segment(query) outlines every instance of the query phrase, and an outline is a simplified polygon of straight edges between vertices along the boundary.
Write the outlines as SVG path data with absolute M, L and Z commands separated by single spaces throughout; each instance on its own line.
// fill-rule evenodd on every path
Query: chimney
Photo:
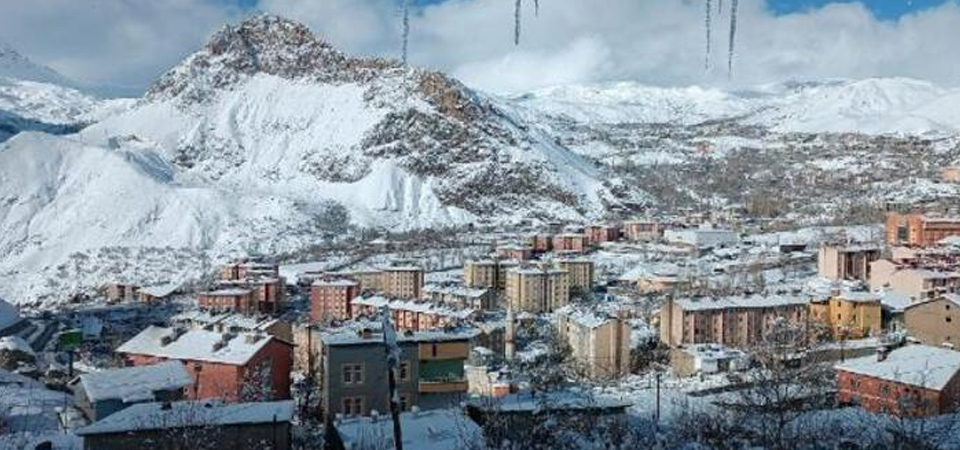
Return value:
M 877 362 L 883 362 L 887 359 L 889 351 L 886 347 L 879 347 L 877 350 Z

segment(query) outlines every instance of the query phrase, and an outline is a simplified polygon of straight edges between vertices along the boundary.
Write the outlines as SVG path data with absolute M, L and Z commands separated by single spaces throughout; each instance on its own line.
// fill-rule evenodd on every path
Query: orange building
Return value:
M 903 214 L 892 213 L 887 216 L 886 227 L 886 242 L 891 245 L 926 246 L 934 245 L 944 238 L 952 236 L 960 236 L 960 218 L 954 217 L 934 217 L 921 214 Z
M 585 233 L 590 243 L 594 245 L 606 242 L 612 242 L 618 240 L 621 234 L 621 230 L 620 227 L 612 225 L 592 225 L 585 228 Z
M 533 249 L 534 253 L 542 253 L 551 251 L 553 248 L 553 236 L 549 234 L 537 234 L 529 237 L 529 244 Z
M 532 259 L 534 251 L 533 247 L 518 245 L 505 245 L 497 248 L 496 251 L 498 259 L 525 261 Z
M 660 238 L 663 234 L 664 226 L 658 222 L 646 220 L 625 221 L 623 230 L 626 238 L 631 241 L 641 241 L 654 240 Z
M 589 239 L 585 234 L 569 233 L 554 235 L 553 242 L 553 250 L 559 252 L 585 252 L 589 246 Z

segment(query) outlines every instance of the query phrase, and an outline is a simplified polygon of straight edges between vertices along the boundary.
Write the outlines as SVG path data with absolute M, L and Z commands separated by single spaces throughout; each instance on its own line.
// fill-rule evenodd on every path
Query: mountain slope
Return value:
M 745 125 L 759 125 L 776 132 L 835 133 L 856 132 L 870 134 L 904 133 L 909 134 L 935 133 L 954 134 L 960 132 L 960 118 L 955 109 L 948 106 L 960 97 L 960 90 L 943 88 L 924 81 L 901 78 L 872 78 L 874 79 L 777 84 L 736 91 L 696 88 L 661 88 L 628 83 L 621 83 L 591 86 L 569 86 L 542 90 L 513 98 L 518 104 L 537 112 L 582 123 L 616 124 L 621 123 L 669 123 L 675 125 L 694 125 L 711 121 L 727 121 Z
M 537 218 L 575 220 L 601 216 L 614 208 L 626 209 L 646 201 L 643 191 L 628 189 L 514 113 L 442 74 L 403 67 L 389 61 L 354 58 L 341 54 L 299 24 L 271 16 L 259 16 L 216 33 L 205 47 L 159 78 L 144 98 L 127 110 L 108 117 L 69 138 L 23 132 L 0 147 L 0 292 L 17 301 L 57 301 L 117 279 L 141 283 L 190 280 L 203 275 L 211 264 L 246 253 L 286 254 L 316 244 L 319 236 L 343 234 L 349 225 L 402 230 Z
M 74 84 L 70 80 L 54 70 L 46 66 L 34 62 L 21 54 L 7 44 L 0 42 L 0 77 L 4 78 L 35 82 L 65 86 L 71 86 Z

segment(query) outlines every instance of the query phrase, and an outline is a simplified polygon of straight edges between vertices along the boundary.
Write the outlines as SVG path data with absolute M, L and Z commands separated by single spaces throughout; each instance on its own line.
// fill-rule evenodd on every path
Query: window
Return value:
M 410 362 L 404 361 L 399 364 L 398 373 L 398 377 L 400 382 L 405 382 L 410 381 Z
M 345 397 L 342 401 L 342 413 L 346 416 L 358 416 L 364 414 L 364 401 L 363 397 Z
M 437 357 L 438 353 L 438 346 L 436 343 L 432 343 L 434 344 L 431 344 L 431 353 L 432 357 Z
M 410 407 L 410 400 L 408 395 L 400 395 L 399 398 L 399 406 L 401 411 L 409 411 Z
M 359 384 L 363 383 L 363 364 L 344 364 L 342 367 L 342 380 L 344 384 Z
M 952 318 L 950 317 L 946 317 L 945 320 L 947 323 L 951 323 L 952 322 Z

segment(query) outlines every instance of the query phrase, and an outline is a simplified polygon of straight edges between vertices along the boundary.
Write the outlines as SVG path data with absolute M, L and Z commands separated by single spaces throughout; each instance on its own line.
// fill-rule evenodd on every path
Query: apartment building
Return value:
M 398 330 L 409 331 L 421 331 L 450 328 L 477 316 L 479 311 L 471 309 L 457 309 L 429 302 L 401 299 L 375 295 L 356 297 L 351 301 L 353 318 L 374 317 L 385 308 L 389 310 L 392 318 L 392 322 Z
M 512 309 L 536 314 L 540 313 L 551 312 L 568 304 L 570 291 L 567 271 L 552 268 L 518 267 L 508 271 L 506 277 L 506 299 Z
M 610 379 L 628 375 L 630 370 L 630 354 L 631 328 L 628 322 L 617 317 L 569 305 L 557 310 L 555 325 L 561 340 L 569 345 L 572 357 L 583 374 L 594 379 Z
M 435 283 L 427 284 L 423 289 L 423 299 L 431 302 L 448 306 L 460 309 L 472 309 L 482 311 L 490 311 L 496 309 L 497 305 L 495 291 L 489 288 L 471 288 L 460 284 L 446 283 L 442 284 Z
M 220 279 L 225 281 L 234 280 L 241 280 L 251 278 L 280 278 L 279 267 L 277 264 L 251 261 L 239 261 L 222 266 L 220 275 Z
M 502 245 L 504 246 L 497 247 L 496 252 L 498 259 L 522 261 L 527 261 L 532 258 L 534 251 L 533 247 L 514 244 Z
M 854 280 L 867 281 L 870 277 L 870 264 L 880 259 L 882 250 L 877 246 L 867 245 L 825 245 L 819 249 L 818 258 L 818 272 L 820 276 L 834 280 Z
M 777 323 L 783 321 L 799 326 L 806 326 L 809 313 L 808 299 L 801 297 L 784 295 L 758 296 L 708 298 L 685 298 L 668 300 L 661 309 L 660 321 L 661 341 L 672 347 L 684 345 L 716 343 L 730 347 L 741 348 L 762 344 L 765 338 Z
M 663 236 L 664 227 L 660 222 L 649 220 L 624 221 L 623 232 L 627 240 L 636 242 L 641 241 L 647 241 L 659 239 Z
M 587 237 L 590 244 L 593 245 L 598 245 L 607 242 L 613 242 L 619 240 L 621 233 L 621 227 L 614 225 L 592 225 L 585 228 L 584 233 Z
M 564 233 L 553 236 L 553 251 L 558 252 L 569 252 L 584 253 L 589 249 L 590 241 L 587 235 L 579 233 Z
M 254 294 L 252 290 L 243 288 L 234 288 L 230 289 L 219 289 L 205 292 L 198 294 L 198 304 L 201 309 L 216 311 L 232 311 L 244 314 L 249 314 L 255 311 Z
M 903 315 L 904 324 L 909 336 L 924 344 L 934 346 L 942 346 L 960 350 L 960 297 L 956 294 L 944 294 L 932 299 L 914 303 L 904 308 Z
M 567 279 L 569 288 L 572 292 L 589 293 L 593 288 L 595 280 L 595 271 L 593 261 L 583 258 L 563 258 L 555 261 L 554 263 L 557 269 L 567 272 Z
M 322 350 L 321 386 L 323 410 L 330 419 L 340 414 L 345 417 L 368 416 L 374 411 L 384 414 L 389 413 L 388 368 L 385 357 L 386 349 L 382 333 L 372 329 L 351 330 L 347 329 L 321 334 Z M 443 408 L 458 404 L 467 394 L 468 386 L 464 365 L 470 354 L 470 341 L 474 335 L 470 332 L 433 332 L 401 333 L 397 337 L 401 353 L 396 382 L 398 398 L 402 410 L 409 411 L 414 405 L 423 410 Z
M 543 253 L 551 251 L 553 248 L 553 235 L 547 234 L 535 234 L 528 238 L 529 245 L 535 253 Z
M 837 373 L 837 395 L 839 403 L 859 406 L 868 411 L 910 417 L 926 417 L 949 413 L 956 410 L 960 401 L 960 352 L 926 345 L 909 345 L 892 351 L 881 350 L 877 355 L 848 360 L 835 366 Z
M 882 330 L 882 304 L 879 296 L 868 292 L 836 292 L 826 298 L 812 300 L 810 304 L 810 316 L 829 327 L 834 339 L 858 339 L 879 334 Z
M 391 296 L 412 299 L 416 299 L 421 298 L 424 284 L 424 271 L 421 267 L 413 266 L 393 266 L 382 269 L 381 287 L 380 291 L 386 295 Z
M 906 214 L 890 213 L 886 221 L 886 242 L 891 245 L 924 246 L 934 245 L 946 237 L 955 236 L 960 236 L 960 217 L 940 217 L 922 214 Z
M 696 249 L 707 249 L 730 246 L 738 244 L 740 240 L 739 234 L 731 230 L 713 228 L 705 226 L 700 228 L 692 229 L 666 230 L 664 233 L 664 238 L 667 242 L 681 245 Z
M 916 301 L 934 298 L 942 294 L 960 291 L 960 272 L 951 269 L 943 270 L 934 270 L 913 264 L 897 263 L 884 259 L 871 263 L 869 283 L 871 290 L 885 289 L 911 298 Z
M 290 399 L 290 375 L 293 357 L 293 344 L 268 335 L 259 333 L 222 333 L 205 329 L 170 328 L 150 326 L 115 350 L 124 358 L 128 365 L 136 366 L 151 365 L 170 360 L 181 361 L 193 382 L 185 397 L 192 399 L 218 398 L 228 402 Z
M 310 317 L 313 322 L 325 322 L 331 320 L 346 320 L 352 317 L 351 300 L 359 296 L 361 292 L 360 283 L 346 279 L 331 279 L 329 280 L 317 280 L 311 285 L 310 294 Z
M 470 288 L 478 288 L 491 289 L 496 291 L 503 292 L 506 288 L 506 273 L 511 269 L 519 266 L 519 262 L 512 260 L 482 260 L 478 261 L 469 261 L 465 264 L 464 273 L 464 284 Z

